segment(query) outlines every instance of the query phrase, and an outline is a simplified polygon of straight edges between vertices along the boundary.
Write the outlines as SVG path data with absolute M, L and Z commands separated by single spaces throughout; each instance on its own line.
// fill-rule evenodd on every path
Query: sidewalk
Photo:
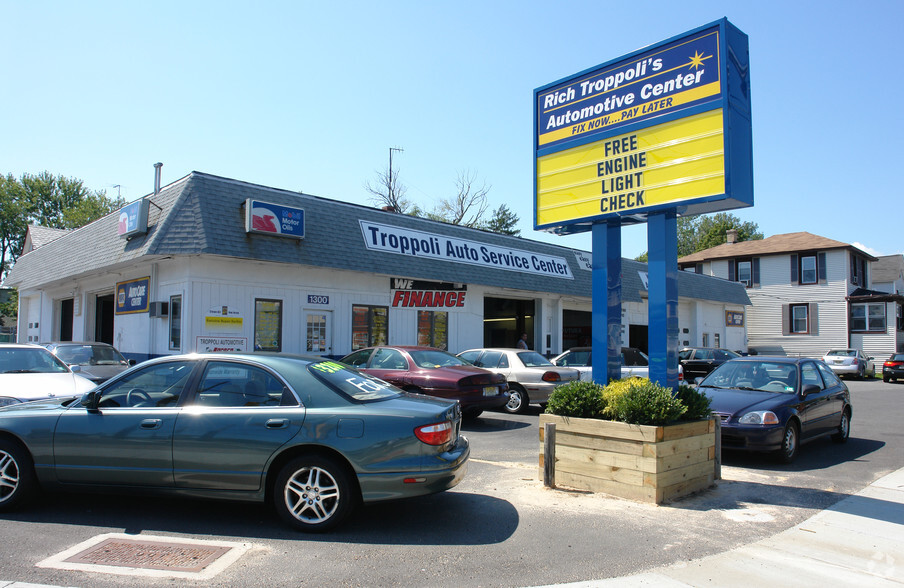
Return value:
M 724 553 L 625 577 L 561 585 L 571 588 L 628 587 L 686 587 L 715 586 L 748 587 L 776 586 L 792 584 L 797 588 L 825 588 L 833 586 L 867 586 L 875 587 L 904 585 L 904 468 L 878 480 L 860 492 L 843 500 L 794 527 L 767 539 Z

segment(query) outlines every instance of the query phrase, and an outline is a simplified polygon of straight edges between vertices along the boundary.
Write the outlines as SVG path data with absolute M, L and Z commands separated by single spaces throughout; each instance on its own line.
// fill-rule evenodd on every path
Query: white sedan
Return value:
M 552 363 L 558 366 L 569 367 L 580 370 L 582 381 L 592 381 L 592 347 L 575 347 L 566 351 L 552 359 Z M 649 357 L 638 349 L 631 347 L 622 347 L 621 352 L 621 362 L 620 375 L 621 379 L 632 377 L 649 378 Z M 678 367 L 679 377 L 679 383 L 684 383 L 684 372 L 683 368 L 679 363 Z
M 503 407 L 506 411 L 513 414 L 522 413 L 526 410 L 529 404 L 546 404 L 553 390 L 561 384 L 580 379 L 578 370 L 558 367 L 536 351 L 511 348 L 470 349 L 459 353 L 458 357 L 476 366 L 504 376 L 509 384 L 509 400 Z
M 874 358 L 865 356 L 859 349 L 846 348 L 844 349 L 834 349 L 827 352 L 823 357 L 823 361 L 839 376 L 855 376 L 862 379 L 868 376 L 873 377 L 875 374 L 875 369 Z
M 44 347 L 28 344 L 0 344 L 0 407 L 36 400 L 44 400 L 56 397 L 70 397 L 79 396 L 96 387 L 93 382 L 76 374 L 63 362 Z

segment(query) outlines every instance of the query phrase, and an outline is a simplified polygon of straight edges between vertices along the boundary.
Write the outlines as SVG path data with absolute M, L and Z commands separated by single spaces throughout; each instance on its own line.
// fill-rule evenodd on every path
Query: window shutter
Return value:
M 823 251 L 823 253 L 817 253 L 817 263 L 818 283 L 826 283 L 827 279 L 826 255 Z
M 782 316 L 781 320 L 782 326 L 782 335 L 790 335 L 790 304 L 782 304 Z
M 799 284 L 799 279 L 798 275 L 799 269 L 798 255 L 793 253 L 790 257 L 790 261 L 791 265 L 790 270 L 790 280 L 792 284 Z
M 818 304 L 814 302 L 808 304 L 808 330 L 809 334 L 816 335 L 818 334 Z
M 760 286 L 760 262 L 759 258 L 752 258 L 752 286 Z
M 735 270 L 736 264 L 735 260 L 728 260 L 728 281 L 736 281 L 736 272 Z

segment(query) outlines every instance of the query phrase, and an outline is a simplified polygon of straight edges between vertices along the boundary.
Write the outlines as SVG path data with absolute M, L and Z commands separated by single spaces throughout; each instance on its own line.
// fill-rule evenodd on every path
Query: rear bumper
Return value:
M 449 451 L 430 457 L 424 469 L 419 471 L 385 473 L 373 474 L 358 474 L 358 479 L 364 503 L 426 495 L 444 491 L 453 488 L 463 479 L 467 471 L 467 464 L 470 454 L 469 442 L 466 437 L 460 436 L 456 445 Z

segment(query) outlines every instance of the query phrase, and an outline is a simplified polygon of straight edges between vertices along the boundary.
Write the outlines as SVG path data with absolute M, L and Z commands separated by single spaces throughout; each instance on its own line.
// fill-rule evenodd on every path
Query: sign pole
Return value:
M 648 314 L 649 330 L 648 334 L 649 378 L 663 386 L 676 389 L 678 385 L 678 294 L 677 282 L 678 278 L 677 255 L 677 217 L 675 209 L 659 213 L 648 215 L 648 259 L 649 289 Z
M 618 218 L 596 223 L 592 227 L 592 353 L 592 374 L 594 382 L 605 386 L 608 381 L 620 378 L 622 285 L 621 278 L 621 225 Z

